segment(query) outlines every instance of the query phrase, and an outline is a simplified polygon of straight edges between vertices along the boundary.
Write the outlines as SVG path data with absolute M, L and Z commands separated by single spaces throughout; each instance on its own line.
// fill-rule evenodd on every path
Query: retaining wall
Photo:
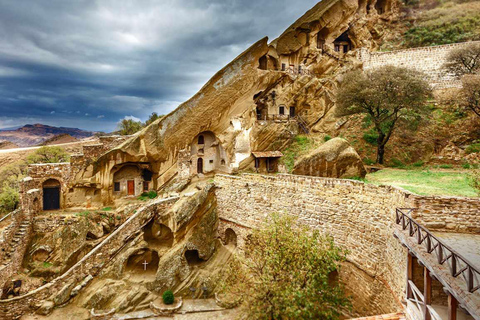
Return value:
M 369 52 L 368 49 L 363 48 L 358 51 L 357 58 L 362 61 L 364 70 L 372 69 L 387 65 L 410 68 L 422 72 L 427 76 L 427 80 L 437 89 L 456 87 L 461 87 L 461 83 L 457 77 L 453 74 L 446 72 L 443 66 L 446 61 L 447 54 L 453 49 L 460 48 L 473 42 L 465 42 L 463 43 L 458 43 L 445 45 L 425 47 L 415 48 L 410 49 L 385 52 Z M 476 41 L 473 43 L 480 43 L 480 41 Z

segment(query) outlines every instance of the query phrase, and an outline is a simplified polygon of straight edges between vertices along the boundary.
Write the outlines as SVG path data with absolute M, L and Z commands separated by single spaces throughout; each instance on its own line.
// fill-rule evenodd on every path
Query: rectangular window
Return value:
M 340 46 L 339 45 L 335 45 L 335 51 L 338 52 L 340 51 Z
M 149 189 L 149 183 L 148 181 L 144 181 L 143 184 L 143 191 L 148 191 Z
M 120 191 L 120 182 L 115 182 L 114 185 L 114 191 L 116 192 Z
M 282 63 L 282 69 L 280 70 L 285 71 L 286 69 L 286 64 L 284 63 Z
M 279 109 L 279 113 L 280 115 L 284 115 L 285 113 L 285 107 L 284 106 L 280 106 Z
M 344 45 L 343 48 L 343 52 L 346 53 L 349 51 L 349 46 L 348 45 Z

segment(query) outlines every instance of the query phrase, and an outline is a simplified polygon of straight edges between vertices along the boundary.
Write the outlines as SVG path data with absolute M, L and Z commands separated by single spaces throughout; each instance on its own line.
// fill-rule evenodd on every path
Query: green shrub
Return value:
M 471 169 L 471 165 L 468 163 L 463 163 L 462 166 L 462 168 L 467 169 Z
M 89 211 L 82 211 L 84 212 L 77 213 L 74 215 L 81 217 L 88 217 L 90 213 Z
M 465 149 L 465 153 L 468 154 L 480 152 L 480 143 L 475 143 L 470 145 Z
M 449 164 L 443 164 L 439 166 L 440 168 L 445 169 L 449 169 L 453 168 L 453 165 Z
M 333 138 L 329 135 L 325 135 L 327 136 L 324 136 L 324 141 L 326 142 L 332 139 Z
M 378 143 L 377 138 L 378 140 L 378 133 L 372 130 L 369 131 L 365 133 L 364 132 L 363 138 L 366 142 L 372 145 L 376 146 Z
M 479 170 L 475 170 L 469 174 L 469 183 L 472 188 L 476 191 L 479 196 L 480 194 L 480 172 Z
M 392 158 L 391 161 L 391 167 L 400 168 L 404 168 L 405 166 L 405 165 L 401 160 L 394 158 Z
M 174 295 L 172 291 L 170 290 L 168 290 L 164 292 L 162 296 L 164 304 L 169 305 L 173 304 L 174 302 Z
M 413 167 L 420 167 L 424 166 L 425 162 L 424 164 L 424 161 L 420 160 L 418 161 L 414 163 L 413 162 Z
M 375 164 L 375 161 L 370 159 L 370 158 L 365 157 L 363 160 L 364 164 L 369 165 L 371 165 Z
M 152 190 L 152 191 L 147 192 L 143 192 L 138 198 L 140 200 L 145 201 L 147 200 L 156 198 L 158 194 L 157 193 L 157 192 Z

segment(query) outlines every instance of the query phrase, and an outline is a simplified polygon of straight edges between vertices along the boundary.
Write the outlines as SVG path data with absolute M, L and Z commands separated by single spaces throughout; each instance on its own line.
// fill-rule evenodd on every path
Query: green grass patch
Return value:
M 312 149 L 315 147 L 315 142 L 311 139 L 306 136 L 302 135 L 297 135 L 292 143 L 284 152 L 284 157 L 282 157 L 280 161 L 286 166 L 288 172 L 292 171 L 296 160 L 301 156 L 308 153 Z
M 475 143 L 470 145 L 465 149 L 465 153 L 468 154 L 480 152 L 480 143 Z
M 87 211 L 82 211 L 84 212 L 75 213 L 75 216 L 82 217 L 87 217 L 89 216 L 91 212 Z
M 412 170 L 392 169 L 388 168 L 374 173 L 368 174 L 365 179 L 367 183 L 376 184 L 381 184 L 397 186 L 421 195 L 435 195 L 454 196 L 477 197 L 477 192 L 469 185 L 469 176 L 468 171 L 457 171 L 427 170 Z
M 53 264 L 49 262 L 43 262 L 42 265 L 43 268 L 48 268 L 52 266 Z
M 102 211 L 111 211 L 114 209 L 111 207 L 106 207 L 102 209 L 100 210 Z
M 155 191 L 148 191 L 150 192 L 145 192 L 141 194 L 142 195 L 138 197 L 138 200 L 146 201 L 152 199 L 156 198 L 157 196 L 157 192 Z

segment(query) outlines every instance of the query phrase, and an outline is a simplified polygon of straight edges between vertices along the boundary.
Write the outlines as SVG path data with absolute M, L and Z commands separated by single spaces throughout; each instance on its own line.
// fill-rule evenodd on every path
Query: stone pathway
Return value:
M 472 234 L 450 233 L 438 232 L 440 233 L 433 233 L 446 244 L 456 251 L 466 259 L 474 266 L 480 269 L 480 234 Z

